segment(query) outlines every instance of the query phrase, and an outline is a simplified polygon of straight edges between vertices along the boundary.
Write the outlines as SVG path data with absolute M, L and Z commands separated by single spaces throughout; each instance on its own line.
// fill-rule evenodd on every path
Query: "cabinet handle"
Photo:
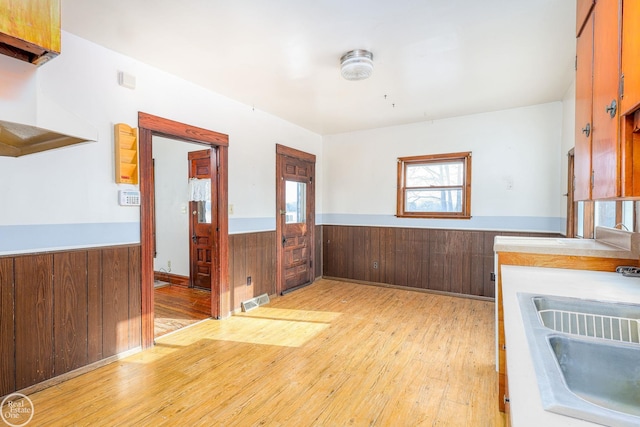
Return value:
M 585 127 L 585 128 L 582 129 L 582 132 L 587 136 L 585 137 L 589 137 L 591 131 L 590 124 L 591 123 L 587 123 Z
M 609 106 L 606 107 L 606 112 L 609 113 L 610 117 L 613 118 L 616 116 L 617 106 L 616 100 L 614 99 Z

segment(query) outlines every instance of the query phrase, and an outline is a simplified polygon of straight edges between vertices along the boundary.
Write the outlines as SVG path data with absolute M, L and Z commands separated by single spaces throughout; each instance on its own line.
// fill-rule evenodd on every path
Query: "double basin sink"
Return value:
M 520 293 L 518 296 L 543 406 L 545 410 L 609 426 L 640 426 L 640 305 L 595 301 L 552 296 Z

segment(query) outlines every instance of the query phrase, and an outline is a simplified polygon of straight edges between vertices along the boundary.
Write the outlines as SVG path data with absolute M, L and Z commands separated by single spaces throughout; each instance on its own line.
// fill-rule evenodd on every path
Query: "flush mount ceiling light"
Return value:
M 341 72 L 343 77 L 348 80 L 362 80 L 370 77 L 373 71 L 373 54 L 366 50 L 359 50 L 353 50 L 348 52 L 341 57 Z

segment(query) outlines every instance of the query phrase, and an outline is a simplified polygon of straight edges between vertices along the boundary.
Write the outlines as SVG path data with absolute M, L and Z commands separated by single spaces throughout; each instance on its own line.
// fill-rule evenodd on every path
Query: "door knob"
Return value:
M 587 123 L 585 127 L 585 128 L 582 129 L 582 132 L 587 136 L 585 137 L 589 137 L 590 133 L 590 123 Z
M 617 106 L 616 99 L 612 100 L 610 105 L 605 108 L 605 110 L 608 114 L 609 112 L 610 117 L 613 118 L 616 116 Z

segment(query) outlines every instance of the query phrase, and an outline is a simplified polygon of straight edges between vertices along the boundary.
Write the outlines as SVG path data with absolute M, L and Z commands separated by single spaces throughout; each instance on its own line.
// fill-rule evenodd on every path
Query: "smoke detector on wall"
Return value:
M 348 52 L 341 57 L 341 72 L 343 77 L 348 80 L 362 80 L 370 77 L 373 71 L 373 54 L 367 50 L 357 49 Z

